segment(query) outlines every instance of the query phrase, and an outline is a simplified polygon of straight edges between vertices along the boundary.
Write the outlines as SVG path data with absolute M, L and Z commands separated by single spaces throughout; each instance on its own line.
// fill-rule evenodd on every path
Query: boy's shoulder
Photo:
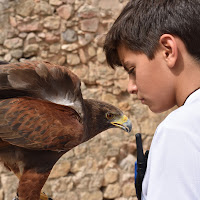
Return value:
M 151 151 L 155 152 L 158 151 L 164 151 L 165 153 L 169 151 L 169 149 L 172 149 L 172 151 L 177 151 L 177 148 L 185 152 L 193 152 L 200 151 L 200 95 L 200 89 L 196 94 L 192 94 L 187 100 L 184 105 L 171 112 L 160 124 L 157 128 L 156 132 L 155 132 L 151 146 Z

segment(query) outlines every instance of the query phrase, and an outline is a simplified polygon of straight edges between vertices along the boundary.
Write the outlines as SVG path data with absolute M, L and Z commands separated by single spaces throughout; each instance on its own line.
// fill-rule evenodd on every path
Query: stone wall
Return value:
M 24 59 L 28 59 L 32 60 L 39 59 L 45 60 L 69 67 L 73 71 L 79 76 L 82 81 L 82 89 L 84 98 L 93 98 L 109 102 L 120 108 L 129 116 L 133 123 L 133 129 L 132 133 L 128 135 L 119 130 L 110 130 L 102 133 L 91 140 L 73 149 L 60 159 L 54 168 L 47 182 L 44 187 L 44 191 L 55 200 L 135 200 L 134 177 L 134 166 L 136 149 L 135 144 L 135 133 L 141 132 L 143 136 L 144 150 L 149 149 L 153 133 L 161 120 L 165 117 L 167 113 L 158 115 L 154 114 L 145 106 L 140 104 L 135 95 L 129 96 L 126 90 L 127 80 L 127 75 L 121 67 L 114 70 L 107 66 L 102 48 L 104 36 L 116 17 L 127 2 L 127 0 L 16 0 L 0 0 L 0 60 L 5 60 L 11 62 L 17 62 Z M 0 200 L 10 200 L 14 197 L 17 184 L 17 180 L 12 174 L 1 167 L 0 172 Z

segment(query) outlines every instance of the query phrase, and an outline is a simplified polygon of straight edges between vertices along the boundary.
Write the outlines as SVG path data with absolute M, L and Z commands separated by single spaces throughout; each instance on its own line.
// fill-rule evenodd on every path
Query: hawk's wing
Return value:
M 79 114 L 82 119 L 83 117 L 83 101 L 82 94 L 80 88 L 80 81 L 78 77 L 65 67 L 52 64 L 52 63 L 41 61 L 34 61 L 30 62 L 26 61 L 27 62 L 12 63 L 5 65 L 4 64 L 0 66 L 0 99 L 10 98 L 15 97 L 29 96 L 46 100 L 59 104 L 72 107 Z
M 19 98 L 14 98 L 10 99 L 0 100 L 0 137 L 2 140 L 14 145 L 25 148 L 37 150 L 44 150 L 65 151 L 69 150 L 75 146 L 81 143 L 84 136 L 84 129 L 82 121 L 79 116 L 74 109 L 68 107 L 55 104 L 48 101 L 26 97 L 21 97 Z

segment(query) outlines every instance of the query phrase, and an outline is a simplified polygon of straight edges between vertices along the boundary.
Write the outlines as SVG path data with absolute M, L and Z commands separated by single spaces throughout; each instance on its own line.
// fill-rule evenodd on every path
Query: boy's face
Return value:
M 149 107 L 151 111 L 156 112 L 162 112 L 167 110 L 171 108 L 176 105 L 175 84 L 175 80 L 172 74 L 171 70 L 166 64 L 162 51 L 158 50 L 156 54 L 154 59 L 150 60 L 148 58 L 145 54 L 140 53 L 136 53 L 127 48 L 123 45 L 120 45 L 117 50 L 118 50 L 118 55 L 122 64 L 129 75 L 128 92 L 131 94 L 135 93 L 140 101 Z

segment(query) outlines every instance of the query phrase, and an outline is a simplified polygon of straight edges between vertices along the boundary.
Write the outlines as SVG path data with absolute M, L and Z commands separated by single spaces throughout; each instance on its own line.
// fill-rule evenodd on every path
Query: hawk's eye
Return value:
M 114 118 L 114 114 L 110 113 L 106 113 L 106 118 L 110 120 Z

